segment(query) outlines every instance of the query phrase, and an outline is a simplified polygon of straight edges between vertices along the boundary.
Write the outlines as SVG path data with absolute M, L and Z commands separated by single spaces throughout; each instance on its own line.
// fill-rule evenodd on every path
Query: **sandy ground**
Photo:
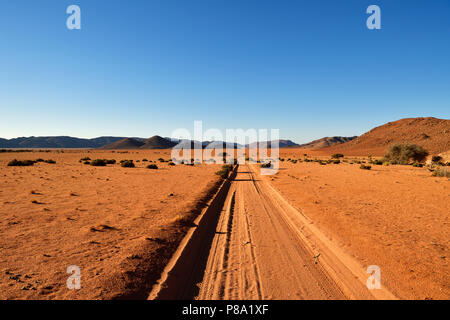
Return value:
M 432 177 L 427 169 L 408 166 L 372 166 L 372 170 L 361 170 L 358 164 L 326 164 L 283 161 L 278 174 L 271 176 L 259 176 L 257 165 L 241 166 L 223 196 L 224 200 L 208 207 L 218 219 L 207 227 L 208 241 L 196 240 L 202 247 L 197 256 L 187 256 L 195 263 L 174 282 L 182 280 L 186 283 L 167 291 L 179 298 L 218 299 L 350 299 L 358 298 L 450 299 L 448 255 L 449 238 L 450 182 L 447 178 Z M 0 299 L 80 299 L 145 298 L 165 267 L 178 257 L 172 255 L 189 227 L 175 222 L 178 215 L 201 212 L 219 185 L 216 165 L 170 167 L 156 160 L 160 157 L 170 159 L 169 151 L 130 151 L 126 153 L 76 151 L 53 153 L 16 153 L 0 154 L 0 251 Z M 114 159 L 134 159 L 138 168 L 122 168 L 117 164 L 106 167 L 93 167 L 78 163 L 79 158 L 85 157 Z M 77 264 L 82 270 L 82 290 L 72 291 L 66 289 L 66 267 Z M 382 290 L 368 291 L 364 284 L 368 276 L 365 271 L 368 265 L 380 266 Z M 282 149 L 280 157 L 302 159 L 305 152 L 312 158 L 329 159 L 325 152 L 299 149 Z M 56 160 L 57 164 L 39 163 L 32 167 L 6 167 L 6 163 L 13 158 L 21 159 L 50 158 Z M 159 170 L 144 169 L 143 158 L 156 161 Z
M 240 165 L 226 192 L 226 198 L 213 210 L 205 213 L 206 222 L 200 221 L 189 239 L 185 248 L 189 253 L 177 252 L 169 265 L 171 269 L 165 270 L 167 277 L 163 278 L 164 283 L 150 294 L 149 299 L 197 299 L 201 300 L 234 299 L 254 300 L 267 299 L 396 299 L 385 287 L 373 292 L 366 287 L 367 275 L 360 264 L 333 243 L 300 212 L 293 207 L 267 182 L 258 173 L 260 169 L 256 166 Z
M 406 299 L 450 299 L 449 263 L 449 245 L 450 181 L 446 178 L 432 177 L 426 168 L 416 168 L 409 166 L 372 166 L 372 170 L 361 170 L 357 164 L 352 165 L 347 163 L 322 165 L 315 163 L 301 163 L 281 162 L 281 169 L 275 177 L 264 177 L 295 207 L 314 222 L 325 234 L 359 261 L 364 266 L 377 265 L 381 268 L 382 284 L 398 297 Z M 304 150 L 286 149 L 281 152 L 281 158 L 293 157 L 302 159 Z
M 174 223 L 178 216 L 197 210 L 199 204 L 218 185 L 217 165 L 171 166 L 156 160 L 161 157 L 169 160 L 170 151 L 131 151 L 124 153 L 105 151 L 79 151 L 40 153 L 0 153 L 0 299 L 105 299 L 125 297 L 141 297 L 149 292 L 144 283 L 155 281 L 183 235 L 183 228 Z M 137 168 L 123 168 L 118 164 L 101 167 L 94 167 L 77 162 L 83 157 L 115 159 L 134 159 Z M 66 270 L 69 265 L 78 265 L 81 270 L 81 290 L 68 290 L 66 286 L 67 275 Z M 38 163 L 31 167 L 6 167 L 7 162 L 14 158 L 35 160 L 39 158 L 56 160 L 56 164 Z M 158 170 L 145 169 L 144 157 L 158 165 Z

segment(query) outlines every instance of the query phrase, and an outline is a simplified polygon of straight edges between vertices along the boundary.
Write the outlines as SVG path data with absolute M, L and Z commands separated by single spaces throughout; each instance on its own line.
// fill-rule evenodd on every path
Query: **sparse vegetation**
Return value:
M 132 161 L 134 160 L 126 160 L 122 162 L 121 160 L 121 166 L 127 168 L 134 168 L 135 166 L 134 162 Z
M 231 172 L 233 168 L 233 166 L 231 165 L 223 165 L 221 170 L 215 173 L 220 176 L 221 176 L 222 179 L 227 179 L 230 171 Z
M 272 166 L 271 162 L 269 160 L 269 162 L 261 164 L 260 167 L 263 168 L 271 168 Z
M 31 160 L 19 160 L 15 159 L 11 161 L 6 165 L 9 166 L 33 166 L 35 163 L 35 161 Z
M 146 167 L 149 169 L 158 169 L 158 166 L 155 164 L 150 164 Z
M 436 177 L 445 177 L 450 178 L 450 170 L 447 169 L 442 167 L 439 167 L 434 170 L 432 175 Z
M 436 156 L 432 156 L 431 162 L 435 164 L 441 164 L 443 159 L 441 156 L 435 155 Z
M 105 159 L 94 159 L 96 160 L 92 160 L 90 163 L 91 166 L 106 166 L 107 163 Z
M 43 161 L 48 164 L 56 164 L 56 161 L 52 160 L 53 159 L 50 159 Z
M 10 149 L 0 149 L 0 153 L 18 153 L 29 152 L 33 152 L 33 150 L 25 149 L 20 149 L 16 150 Z M 45 151 L 48 152 L 50 151 Z
M 331 158 L 336 159 L 343 158 L 344 156 L 344 155 L 340 153 L 335 153 L 337 154 L 333 154 L 331 157 Z
M 372 160 L 368 162 L 371 164 L 378 165 L 383 165 L 383 161 L 375 159 L 376 160 Z
M 362 164 L 360 165 L 360 169 L 367 170 L 371 170 L 372 167 L 370 165 L 366 165 Z
M 393 164 L 401 164 L 406 165 L 410 163 L 410 161 L 421 163 L 425 160 L 429 153 L 422 147 L 414 144 L 395 144 L 390 147 L 387 153 L 383 159 L 383 161 L 387 161 Z

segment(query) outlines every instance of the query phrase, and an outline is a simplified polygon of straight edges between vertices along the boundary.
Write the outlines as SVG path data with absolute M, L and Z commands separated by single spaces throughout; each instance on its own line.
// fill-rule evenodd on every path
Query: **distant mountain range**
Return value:
M 51 137 L 24 137 L 9 139 L 4 139 L 0 138 L 0 148 L 79 148 L 95 148 L 107 150 L 142 149 L 169 149 L 183 142 L 187 148 L 187 144 L 191 144 L 192 149 L 195 145 L 200 145 L 204 148 L 213 148 L 221 146 L 224 148 L 228 147 L 241 148 L 245 146 L 239 144 L 220 141 L 204 141 L 200 142 L 196 141 L 175 139 L 158 136 L 154 136 L 147 139 L 143 138 L 115 137 L 100 137 L 91 139 L 87 139 L 64 136 L 55 136 Z M 289 140 L 278 140 L 280 148 L 289 147 L 294 147 L 299 145 Z M 257 143 L 253 143 L 244 147 L 255 147 Z M 268 142 L 260 142 L 260 144 L 264 144 Z M 275 142 L 269 142 L 270 145 Z
M 125 138 L 121 137 L 101 137 L 90 139 L 85 139 L 66 136 L 40 137 L 33 137 L 24 137 L 9 139 L 4 139 L 0 138 L 0 148 L 97 148 L 113 143 Z
M 344 152 L 348 154 L 361 154 L 382 155 L 391 144 L 402 142 L 415 143 L 421 145 L 430 152 L 435 153 L 450 151 L 450 119 L 424 118 L 419 118 L 409 118 L 387 123 L 373 129 L 358 137 L 342 137 L 338 136 L 332 137 L 326 137 L 304 144 L 299 145 L 290 140 L 277 140 L 265 142 L 255 142 L 244 146 L 236 143 L 229 143 L 221 141 L 201 141 L 181 140 L 156 136 L 147 139 L 143 138 L 117 137 L 101 137 L 90 139 L 84 139 L 66 136 L 42 137 L 25 137 L 10 139 L 0 139 L 0 148 L 77 148 L 84 149 L 88 148 L 115 149 L 168 149 L 182 143 L 193 148 L 200 145 L 204 148 L 213 148 L 218 146 L 239 148 L 248 147 L 253 148 L 278 142 L 280 148 L 298 147 L 312 149 L 322 149 L 328 152 Z

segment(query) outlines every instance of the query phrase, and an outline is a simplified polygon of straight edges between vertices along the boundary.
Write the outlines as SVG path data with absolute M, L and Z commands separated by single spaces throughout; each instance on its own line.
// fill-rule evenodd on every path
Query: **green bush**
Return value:
M 33 166 L 35 163 L 35 161 L 31 160 L 22 160 L 20 161 L 16 159 L 15 159 L 11 161 L 6 165 L 9 166 Z
M 146 167 L 149 169 L 158 169 L 158 166 L 155 164 L 150 164 Z
M 336 159 L 343 158 L 344 156 L 344 155 L 340 153 L 335 153 L 337 154 L 333 154 L 331 157 L 331 158 Z
M 114 159 L 109 159 L 111 160 L 106 160 L 106 163 L 109 164 L 116 164 L 116 160 Z
M 371 166 L 370 165 L 366 165 L 362 164 L 360 165 L 360 169 L 367 170 L 371 170 Z
M 132 161 L 134 160 L 126 160 L 122 162 L 121 161 L 121 166 L 123 167 L 130 168 L 134 168 L 135 166 L 134 162 Z
M 423 164 L 415 162 L 415 163 L 412 164 L 413 167 L 423 167 Z
M 390 147 L 387 153 L 383 159 L 383 161 L 387 161 L 393 164 L 403 164 L 405 165 L 410 163 L 410 161 L 421 163 L 425 160 L 429 153 L 422 147 L 414 144 L 395 144 Z

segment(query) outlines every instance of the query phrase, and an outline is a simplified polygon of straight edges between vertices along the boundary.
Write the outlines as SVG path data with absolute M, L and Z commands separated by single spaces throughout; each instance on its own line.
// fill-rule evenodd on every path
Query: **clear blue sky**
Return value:
M 450 1 L 442 0 L 403 1 L 359 0 L 326 1 L 278 0 L 114 0 L 16 0 L 0 2 L 0 100 L 1 116 L 0 137 L 9 138 L 20 136 L 61 135 L 92 137 L 106 135 L 147 137 L 157 134 L 168 136 L 174 129 L 182 127 L 192 129 L 194 120 L 203 120 L 205 128 L 279 128 L 281 136 L 299 142 L 334 135 L 358 135 L 378 125 L 405 117 L 428 116 L 450 118 Z M 72 4 L 80 5 L 82 12 L 82 29 L 71 31 L 66 28 L 66 7 Z M 366 29 L 366 8 L 372 4 L 380 5 L 382 15 L 382 29 L 374 31 Z

